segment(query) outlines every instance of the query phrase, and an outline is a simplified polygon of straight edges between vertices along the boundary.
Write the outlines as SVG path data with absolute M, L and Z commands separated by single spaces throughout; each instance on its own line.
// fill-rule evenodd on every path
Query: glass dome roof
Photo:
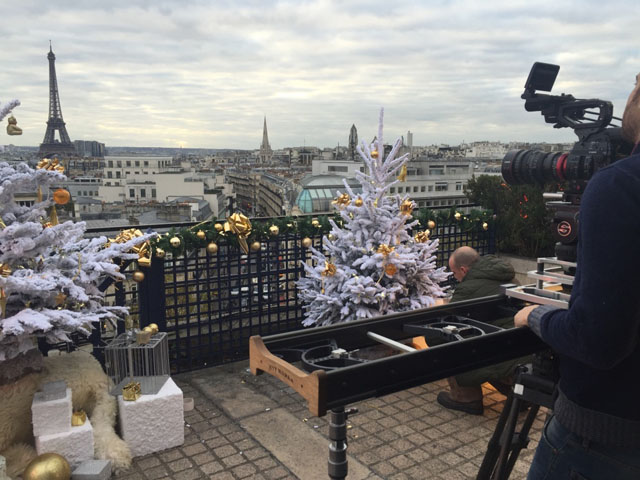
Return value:
M 303 213 L 331 212 L 331 202 L 337 197 L 339 193 L 347 193 L 343 182 L 344 177 L 329 175 L 320 175 L 305 178 L 302 182 L 303 189 L 297 197 L 296 204 Z M 361 185 L 353 178 L 347 178 L 348 184 L 354 193 L 362 193 Z

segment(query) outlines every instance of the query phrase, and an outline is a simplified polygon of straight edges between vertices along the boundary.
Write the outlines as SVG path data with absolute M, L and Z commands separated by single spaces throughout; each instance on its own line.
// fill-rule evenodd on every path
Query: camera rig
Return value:
M 620 127 L 610 126 L 611 121 L 618 118 L 613 116 L 613 106 L 611 102 L 598 99 L 578 99 L 568 94 L 554 95 L 538 93 L 537 90 L 551 92 L 560 66 L 536 62 L 529 73 L 521 99 L 525 99 L 525 109 L 532 112 L 540 111 L 547 123 L 553 124 L 555 128 L 571 127 L 579 138 L 570 152 L 546 152 L 538 150 L 513 150 L 508 152 L 503 160 L 501 169 L 504 180 L 510 185 L 557 183 L 564 185 L 562 191 L 547 196 L 547 206 L 553 215 L 551 227 L 556 242 L 556 257 L 561 260 L 575 262 L 579 211 L 581 196 L 588 181 L 597 170 L 631 153 L 632 145 L 622 138 Z

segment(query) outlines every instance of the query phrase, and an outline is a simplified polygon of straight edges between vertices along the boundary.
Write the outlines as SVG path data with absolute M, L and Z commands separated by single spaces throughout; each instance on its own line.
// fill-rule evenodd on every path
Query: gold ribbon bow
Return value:
M 146 241 L 132 247 L 131 252 L 138 254 L 138 264 L 142 267 L 149 267 L 151 264 L 151 250 L 149 242 Z M 109 239 L 107 246 L 113 243 L 125 243 L 135 238 L 143 236 L 143 233 L 138 229 L 131 228 L 120 232 L 115 239 Z
M 379 253 L 386 257 L 393 252 L 395 248 L 385 244 L 381 244 L 377 249 L 377 253 Z
M 139 382 L 132 381 L 124 386 L 122 390 L 123 398 L 124 401 L 135 401 L 140 398 L 141 394 L 141 387 Z
M 397 178 L 398 181 L 404 182 L 406 181 L 407 173 L 407 168 L 406 164 L 404 164 L 401 169 L 400 173 Z
M 426 243 L 429 239 L 429 235 L 428 231 L 420 231 L 414 236 L 414 240 L 419 243 Z
M 45 158 L 40 161 L 37 165 L 36 169 L 44 169 L 50 171 L 54 170 L 60 173 L 64 173 L 64 166 L 59 163 L 58 159 L 49 159 Z
M 249 250 L 246 239 L 251 234 L 252 228 L 251 222 L 249 220 L 246 216 L 240 213 L 233 213 L 227 220 L 224 225 L 224 232 L 230 232 L 237 235 L 240 246 L 245 254 L 248 254 Z
M 332 204 L 339 206 L 340 208 L 345 207 L 349 205 L 351 201 L 350 197 L 348 194 L 344 193 L 339 196 L 334 200 L 333 199 Z
M 414 206 L 414 202 L 408 199 L 404 200 L 400 206 L 400 211 L 403 215 L 410 216 L 411 216 Z
M 323 276 L 334 276 L 337 271 L 337 269 L 335 265 L 331 263 L 326 261 L 325 264 L 325 268 L 323 272 L 322 273 Z

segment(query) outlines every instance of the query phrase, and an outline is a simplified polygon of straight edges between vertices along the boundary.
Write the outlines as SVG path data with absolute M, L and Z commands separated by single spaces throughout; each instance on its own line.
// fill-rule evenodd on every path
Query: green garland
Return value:
M 224 232 L 225 219 L 204 222 L 193 226 L 179 229 L 172 229 L 164 235 L 150 241 L 154 253 L 159 249 L 174 255 L 181 255 L 188 251 L 205 248 L 207 244 L 225 242 L 240 249 L 236 234 Z M 331 230 L 330 219 L 340 226 L 344 223 L 338 212 L 332 215 L 325 215 L 297 217 L 283 217 L 266 220 L 255 219 L 251 220 L 252 230 L 246 240 L 248 245 L 257 242 L 266 242 L 277 238 L 281 236 L 292 235 L 302 238 L 328 234 Z M 435 211 L 425 208 L 414 211 L 412 217 L 407 223 L 418 220 L 418 225 L 414 232 L 428 229 L 429 220 L 435 222 L 437 231 L 438 226 L 458 224 L 459 228 L 464 232 L 480 229 L 486 224 L 487 229 L 494 223 L 495 219 L 491 211 L 472 210 L 469 214 L 460 214 L 456 220 L 456 208 Z M 273 226 L 278 227 L 278 235 L 273 235 L 269 229 Z M 179 245 L 175 247 L 171 245 L 171 240 L 175 238 L 179 239 Z M 204 238 L 198 238 L 198 231 L 204 232 Z

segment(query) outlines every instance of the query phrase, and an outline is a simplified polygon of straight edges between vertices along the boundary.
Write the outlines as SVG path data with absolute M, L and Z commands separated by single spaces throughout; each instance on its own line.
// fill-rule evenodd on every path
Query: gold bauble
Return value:
M 358 207 L 362 206 L 363 205 L 363 201 L 359 196 L 354 202 L 355 206 Z
M 197 238 L 201 240 L 204 240 L 206 237 L 206 235 L 204 231 L 200 230 L 198 230 L 196 234 Z
M 312 239 L 308 237 L 306 237 L 302 239 L 302 243 L 303 247 L 308 248 L 312 245 Z
M 320 223 L 317 219 L 313 219 L 311 223 L 313 227 L 320 228 Z
M 207 245 L 206 249 L 208 253 L 212 254 L 216 254 L 218 251 L 218 246 L 215 242 L 211 242 Z
M 150 327 L 153 334 L 158 333 L 159 329 L 158 325 L 154 323 L 151 323 L 147 326 Z
M 22 476 L 23 480 L 68 480 L 71 476 L 71 468 L 67 460 L 61 455 L 54 453 L 44 453 L 31 461 L 26 468 Z
M 221 232 L 223 229 L 224 228 L 222 224 L 218 223 L 217 223 L 213 225 L 215 226 L 214 227 L 217 232 Z
M 57 189 L 53 194 L 53 199 L 56 204 L 60 205 L 64 205 L 68 203 L 71 197 L 70 193 L 67 190 L 63 189 Z
M 269 231 L 271 235 L 276 236 L 279 234 L 279 227 L 275 225 L 273 225 L 269 227 Z
M 146 326 L 143 328 L 143 332 L 145 332 L 153 334 L 153 328 L 152 330 L 151 326 Z
M 175 236 L 170 239 L 170 244 L 172 247 L 177 248 L 181 245 L 181 239 Z
M 376 158 L 378 158 L 378 152 L 377 150 L 373 150 L 372 152 L 371 150 L 371 157 L 375 159 Z
M 427 226 L 428 224 L 429 229 L 433 230 L 436 226 L 435 222 L 433 220 L 429 220 Z
M 330 233 L 330 234 L 327 235 L 328 240 L 332 241 L 335 240 L 335 236 L 334 235 Z
M 396 274 L 397 272 L 397 267 L 393 264 L 387 264 L 384 269 L 386 274 L 390 276 L 392 276 Z
M 486 230 L 484 231 L 488 230 L 489 226 L 487 222 L 483 222 L 482 226 L 483 230 Z
M 134 272 L 133 273 L 132 278 L 135 282 L 139 283 L 143 281 L 145 277 L 144 273 L 141 271 L 136 271 Z
M 255 252 L 260 250 L 261 248 L 261 243 L 257 241 L 254 241 L 250 246 L 251 251 L 253 251 Z
M 166 252 L 161 248 L 156 248 L 155 252 L 155 256 L 158 258 L 165 258 Z
M 460 220 L 461 218 L 461 214 L 459 212 L 455 212 L 454 217 L 456 220 Z

